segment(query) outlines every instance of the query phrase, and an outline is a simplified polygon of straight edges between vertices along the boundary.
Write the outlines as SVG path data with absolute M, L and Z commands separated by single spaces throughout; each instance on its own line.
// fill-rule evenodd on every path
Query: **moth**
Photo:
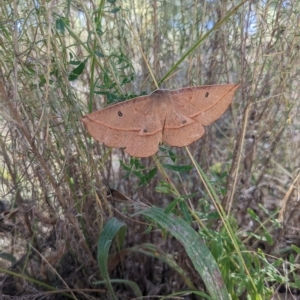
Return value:
M 156 90 L 152 94 L 138 97 L 119 103 L 86 115 L 81 119 L 91 136 L 97 141 L 103 143 L 107 146 L 117 148 L 125 148 L 125 152 L 134 157 L 148 157 L 154 155 L 158 150 L 159 143 L 166 143 L 172 146 L 181 147 L 189 145 L 202 137 L 205 131 L 203 127 L 209 125 L 220 117 L 226 110 L 232 101 L 235 92 L 240 84 L 225 84 L 223 85 L 207 85 L 194 87 L 190 87 L 174 90 Z

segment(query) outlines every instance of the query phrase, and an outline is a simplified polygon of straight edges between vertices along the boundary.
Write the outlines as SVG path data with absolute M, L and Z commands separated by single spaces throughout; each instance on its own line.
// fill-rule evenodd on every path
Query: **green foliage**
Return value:
M 114 238 L 117 236 L 118 241 L 117 244 L 118 247 L 121 248 L 124 241 L 125 236 L 126 232 L 126 225 L 115 218 L 111 218 L 104 226 L 99 238 L 97 250 L 97 258 L 101 275 L 105 279 L 103 281 L 106 285 L 109 291 L 111 299 L 118 299 L 115 294 L 111 285 L 112 281 L 109 278 L 108 269 L 107 269 L 109 249 Z M 129 283 L 134 290 L 138 291 L 137 296 L 142 294 L 136 286 Z M 96 284 L 101 282 L 95 282 Z
M 157 168 L 155 167 L 149 170 L 145 166 L 141 164 L 140 160 L 139 160 L 135 158 L 130 158 L 130 162 L 127 166 L 123 161 L 119 161 L 122 167 L 126 172 L 125 174 L 125 178 L 129 178 L 132 174 L 139 178 L 140 182 L 139 180 L 138 186 L 141 186 L 146 184 L 150 182 L 152 179 L 157 173 Z

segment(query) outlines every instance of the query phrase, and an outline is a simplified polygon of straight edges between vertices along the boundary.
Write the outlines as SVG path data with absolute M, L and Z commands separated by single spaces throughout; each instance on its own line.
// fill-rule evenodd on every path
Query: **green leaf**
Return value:
M 157 173 L 157 169 L 156 167 L 154 168 L 147 173 L 145 174 L 141 174 L 143 175 L 139 178 L 141 179 L 138 185 L 139 186 L 141 186 L 145 184 L 148 184 L 151 180 Z
M 166 148 L 162 145 L 159 145 L 159 150 L 162 152 L 166 152 L 169 156 L 173 163 L 174 161 L 174 164 L 177 158 L 177 155 L 173 152 L 170 150 Z
M 182 219 L 171 213 L 167 215 L 162 209 L 153 207 L 141 212 L 144 215 L 152 219 L 156 222 L 163 228 L 171 233 L 183 245 L 195 268 L 202 278 L 212 298 L 220 300 L 230 300 L 230 297 L 222 279 L 220 271 L 216 262 L 206 245 L 201 240 L 197 232 L 186 222 Z
M 80 63 L 78 66 L 79 67 L 74 68 L 69 75 L 69 81 L 73 81 L 77 79 L 82 73 L 85 68 L 86 63 L 86 59 L 85 61 Z
M 132 167 L 130 164 L 129 166 L 125 164 L 121 159 L 120 161 L 119 161 L 121 166 L 124 170 L 129 172 L 130 170 L 131 172 Z
M 146 184 L 148 184 L 151 180 L 157 173 L 157 168 L 152 168 L 149 172 L 147 169 L 144 165 L 141 164 L 140 160 L 135 158 L 131 158 L 130 161 L 129 165 L 125 165 L 121 160 L 120 163 L 123 169 L 127 171 L 126 172 L 125 178 L 129 177 L 129 175 L 133 173 L 136 176 L 140 179 L 139 186 Z
M 173 152 L 170 150 L 168 150 L 169 157 L 170 157 L 173 162 L 175 162 L 177 157 L 174 153 L 175 152 Z
M 65 32 L 65 24 L 69 25 L 69 20 L 65 18 L 59 18 L 56 20 L 55 27 L 56 25 L 56 30 L 61 33 L 64 34 Z
M 262 241 L 266 241 L 266 240 L 265 236 L 259 235 L 254 233 L 250 233 L 249 235 L 254 237 L 258 240 Z
M 0 258 L 4 259 L 5 260 L 12 262 L 10 263 L 14 263 L 18 260 L 11 254 L 6 252 L 0 252 Z
M 222 256 L 224 247 L 223 242 L 220 236 L 218 236 L 218 235 L 214 237 L 211 242 L 210 247 L 212 254 L 217 260 Z
M 167 164 L 163 164 L 163 166 L 167 169 L 169 169 L 173 171 L 182 172 L 186 172 L 190 171 L 193 167 L 189 165 L 175 165 Z
M 263 228 L 264 234 L 267 241 L 270 245 L 272 245 L 274 241 L 273 240 L 272 236 L 271 236 L 266 228 Z
M 124 223 L 113 217 L 105 224 L 99 238 L 98 245 L 97 258 L 100 271 L 101 275 L 104 280 L 110 294 L 110 298 L 114 300 L 118 300 L 113 290 L 109 276 L 107 267 L 108 263 L 108 256 L 110 247 L 113 240 L 119 232 L 119 245 L 122 245 L 125 235 L 126 230 L 126 226 Z
M 179 201 L 179 205 L 180 209 L 183 214 L 185 220 L 190 224 L 192 223 L 192 218 L 188 209 L 188 207 L 185 201 L 181 199 Z
M 247 211 L 250 216 L 256 221 L 260 223 L 259 216 L 258 218 L 257 214 L 254 212 L 255 211 L 250 208 L 248 208 Z
M 142 172 L 138 171 L 133 171 L 131 172 L 141 180 L 144 178 L 144 174 L 143 176 Z
M 113 9 L 109 12 L 111 13 L 115 13 L 114 14 L 121 10 L 121 7 L 118 7 Z
M 173 211 L 177 204 L 180 198 L 177 198 L 175 199 L 168 204 L 168 205 L 164 210 L 164 212 L 168 214 L 169 213 Z
M 143 164 L 141 164 L 140 160 L 136 158 L 131 157 L 130 159 L 130 163 L 132 163 L 135 167 L 137 169 L 143 169 L 145 168 Z
M 197 215 L 204 221 L 212 220 L 216 221 L 214 220 L 219 220 L 220 218 L 220 217 L 218 212 L 207 212 L 209 213 L 203 212 L 196 212 Z
M 300 248 L 295 245 L 292 244 L 291 247 L 293 250 L 299 254 L 300 254 Z
M 39 77 L 40 81 L 39 82 L 39 86 L 42 87 L 45 85 L 46 81 L 45 76 L 44 75 L 40 75 Z
M 173 190 L 171 185 L 165 182 L 161 181 L 160 181 L 158 185 L 157 187 L 156 185 L 155 191 L 158 192 L 168 194 L 172 193 Z
M 295 285 L 296 288 L 299 289 L 300 289 L 300 283 L 299 276 L 294 273 L 293 272 L 293 277 Z

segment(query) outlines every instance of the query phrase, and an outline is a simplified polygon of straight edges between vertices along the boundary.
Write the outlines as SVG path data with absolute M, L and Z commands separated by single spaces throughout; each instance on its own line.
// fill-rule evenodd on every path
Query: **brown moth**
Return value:
M 132 156 L 139 157 L 148 157 L 154 155 L 158 150 L 159 143 L 166 143 L 172 146 L 182 147 L 190 144 L 202 137 L 205 131 L 203 126 L 207 126 L 219 118 L 225 111 L 232 101 L 235 92 L 239 85 L 237 84 L 227 84 L 223 85 L 210 85 L 194 87 L 189 87 L 176 90 L 156 90 L 151 95 L 137 97 L 108 107 L 84 116 L 82 121 L 92 137 L 99 142 L 103 143 L 107 146 L 117 148 L 125 148 L 125 152 Z

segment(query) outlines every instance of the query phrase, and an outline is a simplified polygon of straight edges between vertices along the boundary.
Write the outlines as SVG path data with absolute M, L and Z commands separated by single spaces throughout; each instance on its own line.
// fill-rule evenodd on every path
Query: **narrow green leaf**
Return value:
M 133 171 L 131 172 L 141 180 L 145 177 L 144 176 L 142 172 L 138 171 Z
M 121 7 L 118 7 L 113 9 L 109 12 L 111 13 L 115 13 L 114 14 L 121 10 Z
M 161 181 L 160 181 L 158 185 L 156 186 L 155 191 L 158 192 L 168 194 L 172 193 L 172 189 L 173 190 L 171 185 L 165 182 Z
M 270 245 L 272 245 L 274 241 L 273 240 L 272 236 L 271 236 L 266 228 L 263 228 L 264 234 L 267 241 Z
M 175 199 L 168 204 L 168 205 L 164 210 L 164 212 L 168 214 L 169 213 L 173 211 L 177 204 L 179 200 L 179 198 L 177 198 Z
M 39 78 L 40 82 L 39 80 L 39 86 L 42 87 L 45 85 L 46 81 L 45 76 L 44 75 L 40 75 Z
M 97 258 L 101 275 L 102 276 L 110 294 L 110 298 L 114 300 L 118 300 L 113 290 L 109 276 L 107 267 L 108 263 L 108 256 L 110 247 L 113 240 L 120 231 L 122 237 L 125 237 L 124 231 L 126 231 L 126 226 L 124 223 L 113 217 L 105 224 L 99 238 L 98 245 Z M 119 243 L 122 244 L 122 241 Z
M 183 214 L 185 220 L 190 224 L 191 224 L 192 220 L 188 207 L 185 201 L 181 199 L 179 201 L 179 205 L 180 209 Z
M 167 164 L 163 164 L 163 166 L 167 169 L 169 169 L 173 171 L 182 172 L 186 172 L 190 171 L 193 167 L 189 165 L 175 165 Z
M 293 278 L 295 283 L 295 287 L 298 289 L 300 289 L 300 283 L 299 276 L 294 273 L 293 274 Z
M 217 259 L 220 259 L 223 253 L 223 251 L 224 247 L 223 242 L 220 236 L 216 235 L 212 240 L 210 246 L 211 251 L 213 256 Z
M 146 184 L 148 184 L 151 180 L 157 173 L 157 168 L 155 167 L 145 174 L 144 174 L 139 183 L 139 186 Z
M 168 151 L 169 156 L 173 162 L 175 162 L 177 157 L 174 153 L 173 151 L 169 150 Z
M 77 79 L 82 73 L 84 69 L 86 64 L 86 59 L 85 61 L 80 63 L 78 66 L 79 67 L 74 68 L 69 75 L 69 81 L 73 81 Z
M 215 212 L 207 212 L 209 213 L 201 212 L 196 212 L 196 213 L 203 221 L 210 220 L 219 220 L 220 218 L 219 214 L 218 213 L 218 212 L 213 211 Z
M 60 18 L 56 20 L 56 25 L 55 23 L 56 27 L 56 30 L 62 33 L 63 35 L 65 30 L 64 21 Z
M 177 239 L 182 243 L 195 268 L 202 278 L 205 283 L 208 290 L 213 299 L 224 300 L 230 300 L 230 297 L 226 288 L 217 264 L 206 245 L 202 242 L 198 234 L 187 222 L 171 213 L 167 215 L 162 209 L 153 207 L 141 212 L 144 215 L 152 219 L 162 227 L 167 230 Z
M 293 244 L 292 243 L 291 247 L 293 250 L 299 254 L 300 254 L 300 248 Z
M 248 207 L 247 211 L 250 216 L 256 221 L 260 223 L 259 217 L 257 215 L 254 211 L 253 209 L 249 208 Z
M 9 253 L 5 252 L 0 252 L 0 258 L 1 258 L 5 260 L 12 262 L 10 263 L 15 263 L 17 261 L 15 257 Z

